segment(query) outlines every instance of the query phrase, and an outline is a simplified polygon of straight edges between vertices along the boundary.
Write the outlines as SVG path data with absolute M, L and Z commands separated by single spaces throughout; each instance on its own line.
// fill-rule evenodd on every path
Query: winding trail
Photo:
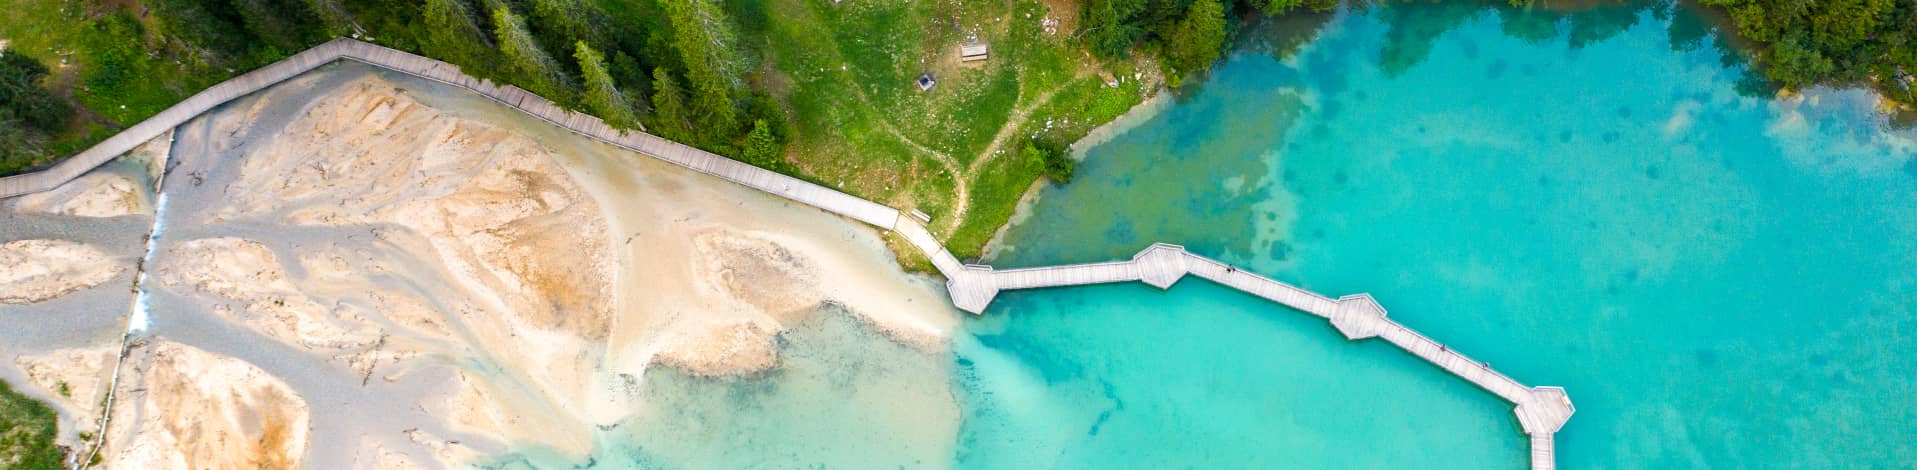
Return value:
M 887 121 L 882 126 L 893 136 L 919 152 L 929 156 L 940 165 L 942 169 L 954 182 L 954 194 L 955 200 L 951 209 L 951 214 L 938 219 L 943 229 L 949 231 L 957 228 L 968 215 L 970 203 L 969 179 L 972 175 L 960 168 L 955 159 L 948 155 L 925 146 L 908 137 Z
M 955 158 L 943 152 L 929 148 L 904 134 L 888 121 L 881 121 L 882 127 L 890 134 L 916 151 L 933 157 L 954 181 L 956 199 L 950 213 L 935 220 L 933 230 L 949 233 L 962 225 L 968 216 L 971 202 L 969 186 L 970 181 L 978 176 L 987 164 L 997 157 L 1000 150 L 1026 122 L 1032 113 L 1050 102 L 1053 97 L 1073 81 L 1090 75 L 1082 71 L 1061 85 L 1050 89 L 1027 101 L 1022 90 L 1017 100 L 1023 107 L 1015 107 L 989 143 L 968 165 L 961 169 Z M 861 90 L 859 94 L 861 102 L 870 105 L 870 101 Z
M 1186 251 L 1178 245 L 1154 244 L 1125 261 L 1004 270 L 960 263 L 918 220 L 893 208 L 647 134 L 614 129 L 593 116 L 568 111 L 517 87 L 496 85 L 461 73 L 455 65 L 341 37 L 214 86 L 44 171 L 0 178 L 0 198 L 52 189 L 222 104 L 339 60 L 351 60 L 467 89 L 578 134 L 897 233 L 922 252 L 948 280 L 945 286 L 955 307 L 981 314 L 1000 291 L 1136 281 L 1164 289 L 1191 275 L 1263 298 L 1282 306 L 1323 318 L 1349 340 L 1381 339 L 1515 405 L 1512 413 L 1529 439 L 1532 469 L 1554 470 L 1554 436 L 1576 410 L 1562 387 L 1530 387 L 1386 317 L 1385 309 L 1368 294 L 1353 294 L 1334 299 Z
M 1046 91 L 1034 98 L 1023 108 L 1016 108 L 985 149 L 965 168 L 968 174 L 977 174 L 996 156 L 1005 143 L 1011 138 L 1013 133 L 1021 129 L 1032 113 L 1049 102 L 1060 91 L 1074 81 L 1090 75 L 1081 69 L 1079 73 L 1063 84 Z M 1021 90 L 1021 102 L 1024 102 Z

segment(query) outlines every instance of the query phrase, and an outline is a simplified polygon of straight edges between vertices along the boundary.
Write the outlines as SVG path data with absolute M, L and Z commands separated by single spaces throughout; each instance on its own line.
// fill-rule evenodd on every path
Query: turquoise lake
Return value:
M 1561 468 L 1911 468 L 1917 461 L 1917 178 L 1913 132 L 1890 128 L 1866 91 L 1820 89 L 1783 100 L 1762 86 L 1719 39 L 1707 18 L 1678 4 L 1603 6 L 1567 13 L 1467 4 L 1400 4 L 1252 27 L 1233 54 L 1137 128 L 1088 150 L 1073 183 L 1044 189 L 1027 219 L 1011 228 L 987 262 L 1012 267 L 1125 259 L 1154 241 L 1173 243 L 1330 296 L 1371 292 L 1396 319 L 1527 384 L 1565 386 L 1578 410 L 1556 439 Z M 827 313 L 780 337 L 781 368 L 757 377 L 706 379 L 663 370 L 647 374 L 641 413 L 600 433 L 598 449 L 584 459 L 532 448 L 488 462 L 489 467 L 700 468 L 1525 468 L 1529 449 L 1509 404 L 1378 339 L 1348 342 L 1321 319 L 1189 277 L 1167 291 L 1134 284 L 1002 293 L 985 315 L 967 319 L 948 356 L 899 347 L 842 313 Z
M 1579 409 L 1557 438 L 1558 461 L 1565 468 L 1910 468 L 1917 460 L 1917 217 L 1917 149 L 1910 132 L 1890 129 L 1865 91 L 1819 90 L 1781 101 L 1760 87 L 1699 15 L 1679 5 L 1611 7 L 1566 14 L 1473 5 L 1409 4 L 1344 13 L 1325 19 L 1315 38 L 1292 50 L 1256 36 L 1161 115 L 1089 151 L 1074 183 L 1045 190 L 1028 220 L 1010 230 L 991 262 L 1002 267 L 1123 259 L 1155 240 L 1175 243 L 1332 296 L 1370 292 L 1399 320 L 1528 384 L 1565 386 Z M 1507 403 L 1375 339 L 1348 344 L 1324 321 L 1189 277 L 1165 293 L 1141 284 L 1006 293 L 957 341 L 955 374 L 965 416 L 956 459 L 961 467 L 1523 468 L 1528 448 Z

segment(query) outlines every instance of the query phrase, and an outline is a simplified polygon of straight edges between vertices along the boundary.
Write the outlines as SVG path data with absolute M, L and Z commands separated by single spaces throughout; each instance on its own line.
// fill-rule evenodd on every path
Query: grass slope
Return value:
M 933 230 L 962 258 L 976 258 L 992 234 L 1009 219 L 1020 195 L 1044 174 L 1041 165 L 1016 159 L 1025 139 L 1039 138 L 1061 147 L 1141 100 L 1155 85 L 1140 85 L 1131 71 L 1154 68 L 1128 62 L 1102 63 L 1087 56 L 1072 42 L 1070 26 L 1044 28 L 1047 18 L 1071 18 L 1078 8 L 1071 2 L 952 0 L 727 0 L 720 3 L 740 28 L 740 49 L 755 60 L 748 85 L 773 97 L 790 120 L 786 163 L 774 168 L 878 202 L 934 216 Z M 0 37 L 10 40 L 10 49 L 39 59 L 54 69 L 48 85 L 83 110 L 71 129 L 55 138 L 54 155 L 70 155 L 204 88 L 291 51 L 265 50 L 260 57 L 208 57 L 206 52 L 162 35 L 159 14 L 135 15 L 141 7 L 72 0 L 13 0 L 16 21 L 0 21 Z M 958 46 L 974 40 L 991 45 L 990 60 L 960 64 Z M 639 10 L 618 1 L 601 1 L 619 24 L 638 21 Z M 395 24 L 380 42 L 410 43 L 407 26 Z M 913 81 L 922 73 L 933 73 L 939 85 L 922 93 Z M 0 175 L 47 162 L 0 168 Z M 1127 78 L 1109 87 L 1099 75 Z
M 762 55 L 774 71 L 777 94 L 789 108 L 799 135 L 786 155 L 804 174 L 854 194 L 905 209 L 921 210 L 934 217 L 932 228 L 960 258 L 976 258 L 993 233 L 1010 218 L 1020 195 L 1043 174 L 1039 165 L 1014 158 L 1023 140 L 1034 137 L 1067 144 L 1139 102 L 1147 88 L 1132 80 L 1110 87 L 1097 78 L 1102 67 L 1129 72 L 1134 64 L 1097 64 L 1069 43 L 1069 31 L 1045 32 L 1042 21 L 1058 14 L 1039 2 L 859 0 L 834 3 L 827 0 L 746 0 L 766 16 Z M 991 58 L 981 63 L 961 64 L 958 59 L 958 46 L 974 39 L 990 44 Z M 920 92 L 912 80 L 929 72 L 939 81 L 931 92 Z
M 0 468 L 27 470 L 60 469 L 63 457 L 62 451 L 54 442 L 56 431 L 56 416 L 54 411 L 45 404 L 14 391 L 6 382 L 0 380 Z

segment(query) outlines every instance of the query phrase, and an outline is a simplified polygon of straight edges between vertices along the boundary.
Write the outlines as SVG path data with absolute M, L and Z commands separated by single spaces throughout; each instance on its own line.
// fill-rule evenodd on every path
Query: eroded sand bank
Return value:
M 48 192 L 0 200 L 0 377 L 22 393 L 45 402 L 58 412 L 56 444 L 68 449 L 87 449 L 98 433 L 98 418 L 134 294 L 131 289 L 144 249 L 146 235 L 153 225 L 153 173 L 164 157 L 169 139 L 162 137 Z
M 71 292 L 100 285 L 122 272 L 127 268 L 94 246 L 63 240 L 29 239 L 0 243 L 0 284 L 7 287 L 0 291 L 0 302 L 19 304 L 35 303 L 55 298 Z
M 283 381 L 242 360 L 169 341 L 157 341 L 134 349 L 136 355 L 129 359 L 122 389 L 113 413 L 120 417 L 106 434 L 110 445 L 106 460 L 109 468 L 191 469 L 212 468 L 300 469 L 307 451 L 310 416 L 308 404 Z
M 624 425 L 679 426 L 656 418 L 660 397 L 648 396 L 648 369 L 660 365 L 686 376 L 780 382 L 835 366 L 824 361 L 787 362 L 783 334 L 809 334 L 807 341 L 886 342 L 928 357 L 911 370 L 871 369 L 803 388 L 824 398 L 844 390 L 908 390 L 898 404 L 867 407 L 893 424 L 896 460 L 948 459 L 957 427 L 957 405 L 943 388 L 946 340 L 959 318 L 930 281 L 900 272 L 873 228 L 633 153 L 594 143 L 460 90 L 344 63 L 235 102 L 181 128 L 167 178 L 166 230 L 147 262 L 153 324 L 131 353 L 104 459 L 123 467 L 457 467 L 528 446 L 576 456 L 594 452 L 599 431 Z M 76 408 L 64 419 L 91 420 L 81 402 L 101 394 L 114 348 L 79 344 L 18 354 L 13 362 L 38 388 L 66 388 Z M 107 177 L 87 177 L 86 184 L 15 202 L 13 211 L 105 218 L 153 213 L 153 199 Z M 53 291 L 132 275 L 82 267 L 86 244 L 49 238 L 9 256 L 66 263 L 2 276 L 64 279 Z M 827 311 L 841 311 L 870 335 L 792 331 Z M 204 401 L 211 414 L 181 413 Z

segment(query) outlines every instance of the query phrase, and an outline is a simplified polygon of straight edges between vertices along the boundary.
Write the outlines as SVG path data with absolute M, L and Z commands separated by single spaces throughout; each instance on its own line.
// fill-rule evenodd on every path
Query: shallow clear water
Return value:
M 1163 115 L 1089 152 L 1076 183 L 1046 191 L 1028 221 L 1010 231 L 995 264 L 1017 266 L 1123 258 L 1154 241 L 1173 242 L 1333 296 L 1370 291 L 1400 320 L 1529 384 L 1565 386 L 1579 411 L 1558 437 L 1559 462 L 1567 468 L 1896 468 L 1917 460 L 1917 328 L 1910 307 L 1917 298 L 1917 179 L 1909 133 L 1886 130 L 1863 92 L 1816 91 L 1806 100 L 1773 100 L 1768 93 L 1739 94 L 1749 77 L 1704 35 L 1706 22 L 1679 7 L 1611 8 L 1562 18 L 1462 5 L 1380 7 L 1331 19 L 1316 39 L 1282 62 L 1262 52 L 1240 52 Z M 966 467 L 1124 466 L 1515 468 L 1525 466 L 1526 445 L 1506 403 L 1378 341 L 1347 343 L 1322 321 L 1189 278 L 1165 293 L 1138 284 L 1005 294 L 955 347 L 965 419 L 957 462 Z
M 1675 6 L 1605 6 L 1575 14 L 1448 3 L 1381 6 L 1262 30 L 1174 105 L 1129 133 L 1089 150 L 1076 183 L 1046 190 L 1028 220 L 1010 230 L 990 263 L 1019 266 L 1122 259 L 1155 241 L 1167 241 L 1330 295 L 1372 292 L 1396 319 L 1530 384 L 1566 386 L 1579 411 L 1558 436 L 1558 459 L 1564 468 L 1901 468 L 1917 460 L 1917 326 L 1909 306 L 1917 299 L 1917 147 L 1908 131 L 1887 130 L 1863 92 L 1816 90 L 1807 99 L 1773 100 L 1711 35 L 1708 20 Z M 1003 293 L 986 316 L 968 319 L 947 357 L 894 346 L 843 315 L 826 315 L 781 337 L 782 369 L 751 378 L 703 379 L 655 369 L 640 386 L 648 407 L 600 435 L 595 455 L 582 459 L 533 449 L 489 462 L 493 467 L 917 467 L 947 464 L 970 468 L 1523 468 L 1527 446 L 1507 403 L 1378 340 L 1346 342 L 1322 320 L 1193 278 L 1163 292 L 1138 284 Z M 1318 31 L 1314 39 L 1298 42 L 1287 30 Z
M 777 369 L 747 377 L 699 377 L 664 367 L 650 368 L 635 388 L 641 405 L 632 415 L 596 432 L 594 455 L 582 457 L 544 448 L 519 448 L 509 455 L 487 458 L 478 465 L 494 469 L 567 468 L 622 469 L 684 468 L 920 468 L 945 466 L 953 452 L 952 438 L 957 422 L 949 379 L 951 356 L 925 352 L 900 344 L 876 332 L 851 313 L 829 306 L 777 337 L 781 363 Z

